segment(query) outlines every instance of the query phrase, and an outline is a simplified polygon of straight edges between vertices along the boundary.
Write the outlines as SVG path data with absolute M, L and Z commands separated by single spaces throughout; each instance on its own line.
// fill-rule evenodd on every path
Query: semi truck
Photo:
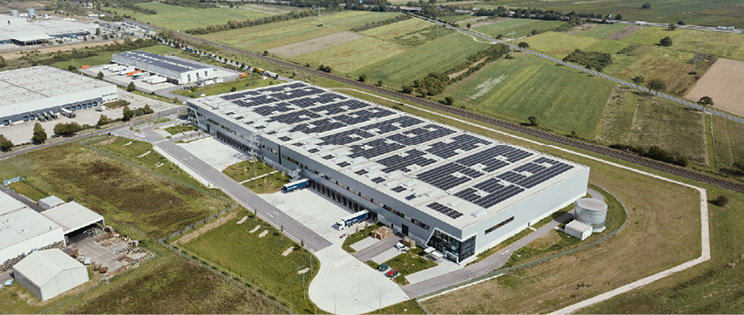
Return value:
M 302 179 L 297 181 L 296 181 L 285 184 L 282 189 L 285 193 L 300 189 L 307 187 L 309 183 L 309 179 Z
M 65 108 L 61 108 L 59 111 L 60 114 L 69 118 L 75 118 L 76 116 L 77 115 L 73 112 Z
M 338 230 L 342 230 L 356 223 L 366 220 L 369 216 L 369 210 L 363 210 L 358 212 L 351 214 L 343 218 L 336 222 L 335 226 Z

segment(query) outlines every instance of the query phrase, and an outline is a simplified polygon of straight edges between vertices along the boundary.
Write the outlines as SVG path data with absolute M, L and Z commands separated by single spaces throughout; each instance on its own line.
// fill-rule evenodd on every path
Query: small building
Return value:
M 63 230 L 61 226 L 44 216 L 26 206 L 5 193 L 0 192 L 0 264 L 23 255 L 27 254 L 33 250 L 42 248 L 64 242 Z
M 149 72 L 166 78 L 168 82 L 179 84 L 184 84 L 204 81 L 217 78 L 216 69 L 212 66 L 171 56 L 165 56 L 142 51 L 130 51 L 112 55 L 112 61 L 122 65 L 134 67 L 139 70 Z
M 581 240 L 584 240 L 589 237 L 592 233 L 592 226 L 588 225 L 577 220 L 573 220 L 564 227 L 564 232 L 569 235 L 573 237 L 577 238 Z
M 61 199 L 55 196 L 48 196 L 50 197 L 46 197 L 39 200 L 39 205 L 44 209 L 48 209 L 64 204 L 65 202 Z
M 41 213 L 44 216 L 62 226 L 64 235 L 68 235 L 86 228 L 97 223 L 104 224 L 104 218 L 100 215 L 74 201 L 51 208 Z
M 13 272 L 16 280 L 23 286 L 36 296 L 42 301 L 46 301 L 74 288 L 88 281 L 89 277 L 88 272 L 86 267 L 74 259 L 58 249 L 51 249 L 34 252 L 13 266 Z

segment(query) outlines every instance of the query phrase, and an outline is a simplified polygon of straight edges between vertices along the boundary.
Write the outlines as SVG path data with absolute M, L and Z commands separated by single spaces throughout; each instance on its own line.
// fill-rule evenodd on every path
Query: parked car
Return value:
M 406 250 L 410 249 L 401 242 L 399 242 L 395 244 L 395 248 L 400 251 L 408 251 Z
M 399 273 L 397 269 L 391 268 L 387 273 L 386 271 L 385 275 L 390 278 L 393 278 L 400 274 Z
M 388 269 L 389 267 L 390 266 L 386 263 L 382 263 L 384 264 L 379 265 L 377 269 L 379 270 L 377 271 L 384 271 Z

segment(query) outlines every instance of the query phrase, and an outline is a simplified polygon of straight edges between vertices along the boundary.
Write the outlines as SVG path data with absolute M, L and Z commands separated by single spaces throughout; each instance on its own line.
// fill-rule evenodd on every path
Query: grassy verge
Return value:
M 173 126 L 162 129 L 173 135 L 175 135 L 181 133 L 196 130 L 198 129 L 195 126 L 191 125 L 185 125 L 187 126 L 181 125 L 175 125 L 177 126 Z
M 426 312 L 420 307 L 416 301 L 412 299 L 377 310 L 375 313 L 386 314 L 425 314 Z
M 369 236 L 372 231 L 382 226 L 382 223 L 377 223 L 377 224 L 369 226 L 352 234 L 345 238 L 342 247 L 345 250 L 351 254 L 357 251 L 350 247 L 353 244 L 364 239 Z
M 303 292 L 307 287 L 319 268 L 319 262 L 315 257 L 268 224 L 255 217 L 248 211 L 243 209 L 239 211 L 236 218 L 202 234 L 195 239 L 183 245 L 186 250 L 233 273 L 260 292 L 274 297 L 279 301 L 289 305 L 295 312 L 310 313 L 316 311 L 314 304 L 308 299 L 303 299 Z M 297 271 L 313 267 L 310 271 L 305 274 L 304 285 L 303 289 L 303 276 Z M 235 223 L 245 215 L 252 218 L 239 225 Z M 286 257 L 282 254 L 290 248 L 294 249 Z
M 253 161 L 247 160 L 229 166 L 222 172 L 224 173 L 236 181 L 240 182 L 266 174 L 267 174 L 275 170 L 263 161 Z
M 395 278 L 396 283 L 403 284 L 407 284 L 408 282 L 405 278 L 405 276 L 436 266 L 437 264 L 423 257 L 423 249 L 417 247 L 409 250 L 409 251 L 401 254 L 385 262 L 391 267 L 399 271 L 400 275 Z
M 468 264 L 469 265 L 477 263 L 489 257 L 498 252 L 517 241 L 533 232 L 533 230 L 527 228 L 512 236 L 508 238 L 504 241 L 500 243 L 477 255 L 477 258 Z
M 8 187 L 18 193 L 38 202 L 41 199 L 49 196 L 47 192 L 42 191 L 26 182 L 20 181 L 8 185 Z
M 258 179 L 252 180 L 244 183 L 243 186 L 258 194 L 265 194 L 274 193 L 280 191 L 285 184 L 289 182 L 289 177 L 285 173 L 281 172 L 277 172 L 263 177 Z

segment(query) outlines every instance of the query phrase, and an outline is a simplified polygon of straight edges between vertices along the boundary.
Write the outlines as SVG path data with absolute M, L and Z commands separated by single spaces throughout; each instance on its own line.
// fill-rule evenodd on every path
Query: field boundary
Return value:
M 701 228 L 701 255 L 697 258 L 630 283 L 623 286 L 553 312 L 553 314 L 562 314 L 575 312 L 581 309 L 606 300 L 618 295 L 640 287 L 683 270 L 687 269 L 704 262 L 710 260 L 711 256 L 708 217 L 707 190 L 703 188 L 630 167 L 596 157 L 553 145 L 540 142 L 470 122 L 459 118 L 448 116 L 416 106 L 411 106 L 419 110 L 486 130 L 531 143 L 537 145 L 555 149 L 616 167 L 628 170 L 636 173 L 697 190 L 700 194 Z M 397 103 L 401 102 L 387 98 L 350 88 L 335 88 L 339 89 L 353 90 L 363 94 L 366 94 Z M 450 292 L 463 288 L 462 287 L 451 290 Z

